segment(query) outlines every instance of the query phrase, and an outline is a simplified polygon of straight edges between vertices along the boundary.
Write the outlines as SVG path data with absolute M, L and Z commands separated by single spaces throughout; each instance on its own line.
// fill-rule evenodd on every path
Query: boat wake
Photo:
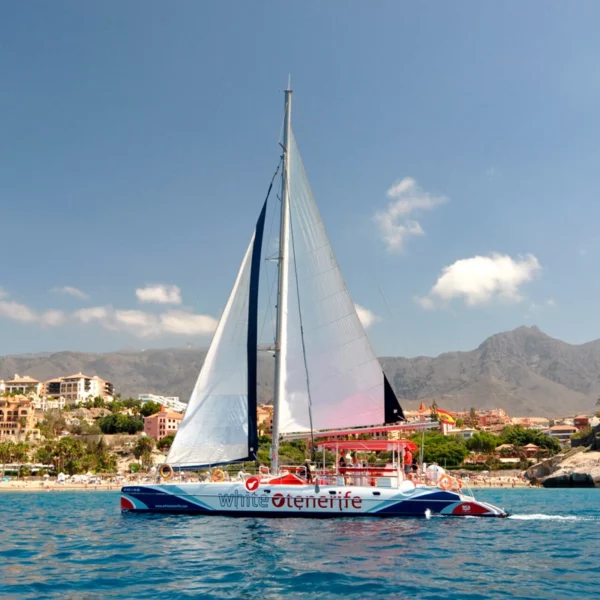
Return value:
M 533 521 L 537 520 L 546 521 L 595 521 L 600 520 L 600 517 L 591 517 L 568 515 L 531 514 L 513 514 L 508 516 L 508 519 L 519 520 L 529 520 Z

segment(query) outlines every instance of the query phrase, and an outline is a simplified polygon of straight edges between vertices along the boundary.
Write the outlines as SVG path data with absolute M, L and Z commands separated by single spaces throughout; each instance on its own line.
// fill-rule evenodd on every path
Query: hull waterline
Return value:
M 121 489 L 121 511 L 127 512 L 174 513 L 199 514 L 209 516 L 323 518 L 358 517 L 427 517 L 431 515 L 493 517 L 500 518 L 509 516 L 504 510 L 457 492 L 445 491 L 434 487 L 418 486 L 407 489 L 348 486 L 322 486 L 316 491 L 314 485 L 274 485 L 264 484 L 253 490 L 248 490 L 243 482 L 225 482 L 221 483 L 193 483 L 126 486 Z

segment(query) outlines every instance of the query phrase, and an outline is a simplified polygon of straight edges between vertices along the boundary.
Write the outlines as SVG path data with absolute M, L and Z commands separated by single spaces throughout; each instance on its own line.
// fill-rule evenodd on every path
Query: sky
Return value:
M 319 208 L 349 289 L 378 355 L 414 356 L 471 349 L 496 332 L 533 324 L 552 336 L 575 344 L 599 338 L 600 178 L 600 72 L 598 68 L 600 4 L 593 2 L 403 2 L 395 1 L 216 2 L 133 0 L 35 2 L 3 1 L 0 12 L 0 354 L 74 350 L 101 352 L 133 347 L 207 346 L 229 293 L 278 160 L 284 89 L 291 73 L 293 90 L 293 127 Z

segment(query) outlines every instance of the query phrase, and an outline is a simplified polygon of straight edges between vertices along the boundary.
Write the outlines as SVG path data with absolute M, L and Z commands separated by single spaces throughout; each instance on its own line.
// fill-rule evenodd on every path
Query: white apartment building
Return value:
M 138 398 L 143 404 L 150 401 L 160 403 L 160 404 L 177 412 L 184 412 L 187 406 L 187 405 L 179 400 L 179 397 L 169 397 L 151 394 L 149 393 L 142 394 L 138 394 Z
M 48 398 L 59 399 L 63 398 L 66 404 L 78 404 L 91 400 L 96 397 L 102 397 L 105 402 L 112 402 L 114 395 L 114 389 L 112 383 L 106 381 L 96 376 L 89 376 L 82 373 L 78 373 L 70 376 L 58 378 L 47 381 L 45 385 L 45 394 Z
M 40 395 L 43 388 L 43 383 L 28 376 L 21 376 L 16 373 L 12 380 L 0 381 L 0 393 L 7 393 L 16 392 L 24 395 L 33 394 Z

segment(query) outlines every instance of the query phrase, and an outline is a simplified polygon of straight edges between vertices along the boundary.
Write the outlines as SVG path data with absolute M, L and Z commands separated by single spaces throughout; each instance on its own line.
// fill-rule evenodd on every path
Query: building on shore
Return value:
M 97 397 L 101 397 L 106 402 L 112 402 L 114 395 L 114 389 L 113 384 L 96 376 L 88 376 L 81 372 L 67 377 L 61 377 L 45 382 L 42 395 L 52 399 L 63 398 L 66 404 L 75 405 L 92 400 Z
M 571 436 L 575 434 L 578 430 L 575 426 L 567 425 L 554 425 L 548 429 L 545 433 L 550 437 L 557 439 L 562 445 L 570 445 Z
M 180 412 L 184 412 L 188 405 L 180 401 L 179 397 L 170 397 L 158 395 L 148 393 L 138 394 L 138 399 L 144 404 L 148 402 L 155 402 L 160 404 L 175 411 Z
M 28 376 L 21 376 L 16 373 L 12 380 L 0 381 L 0 394 L 9 393 L 17 393 L 26 396 L 30 394 L 41 395 L 43 388 L 43 383 L 35 379 Z
M 0 440 L 7 440 L 17 441 L 29 439 L 39 439 L 40 435 L 39 431 L 36 427 L 35 407 L 32 399 L 25 396 L 2 396 L 0 399 Z
M 183 416 L 180 412 L 169 411 L 163 404 L 161 411 L 153 415 L 144 418 L 144 432 L 147 436 L 152 437 L 158 441 L 167 435 L 176 433 L 182 420 Z
M 574 427 L 576 427 L 578 431 L 587 430 L 590 426 L 590 418 L 586 415 L 579 415 L 573 418 L 573 423 Z
M 268 434 L 272 434 L 273 422 L 273 405 L 262 405 L 257 407 L 257 425 L 260 435 Z

